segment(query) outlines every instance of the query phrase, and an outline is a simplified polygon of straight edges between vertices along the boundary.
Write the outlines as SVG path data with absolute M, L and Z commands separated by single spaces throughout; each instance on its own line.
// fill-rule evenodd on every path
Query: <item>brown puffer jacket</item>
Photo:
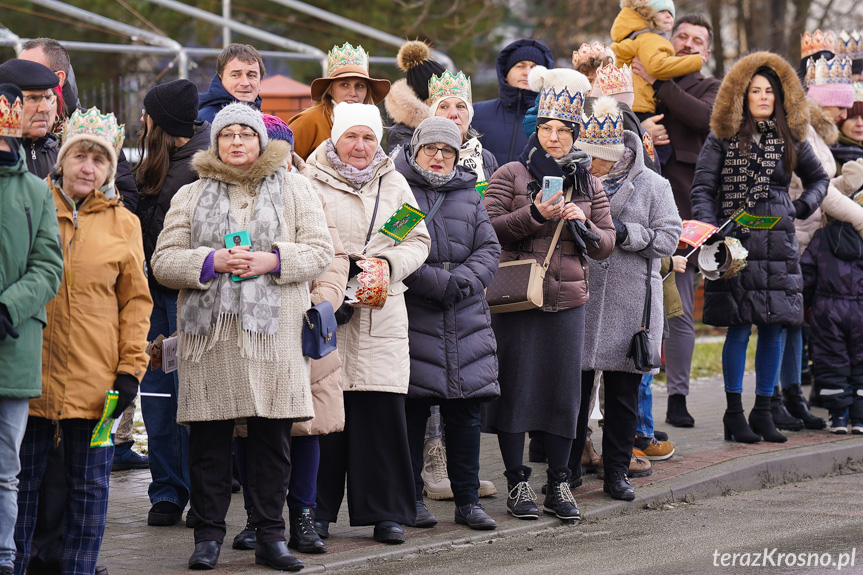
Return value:
M 503 166 L 492 176 L 484 200 L 490 218 L 502 248 L 500 263 L 532 257 L 541 264 L 547 255 L 559 219 L 555 218 L 544 223 L 539 223 L 532 217 L 530 207 L 532 200 L 528 195 L 527 185 L 535 179 L 521 162 L 511 162 Z M 553 254 L 544 281 L 543 311 L 553 312 L 574 308 L 587 303 L 589 296 L 586 258 L 576 254 L 576 245 L 568 229 L 564 226 L 558 246 Z M 595 180 L 593 198 L 577 195 L 571 199 L 584 213 L 589 223 L 589 229 L 600 237 L 598 249 L 588 246 L 588 255 L 595 260 L 605 259 L 612 253 L 615 241 L 615 231 L 610 214 L 609 203 L 600 183 Z

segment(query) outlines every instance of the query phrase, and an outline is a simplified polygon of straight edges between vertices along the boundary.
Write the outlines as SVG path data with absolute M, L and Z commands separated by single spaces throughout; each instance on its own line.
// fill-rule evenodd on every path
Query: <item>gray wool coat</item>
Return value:
M 654 343 L 661 342 L 663 326 L 663 290 L 660 274 L 661 258 L 671 256 L 675 251 L 683 228 L 669 181 L 644 167 L 641 141 L 632 132 L 624 131 L 624 145 L 636 153 L 632 168 L 616 192 L 609 197 L 611 216 L 624 223 L 629 237 L 621 244 L 616 244 L 611 257 L 601 261 L 589 260 L 589 285 L 591 296 L 586 308 L 584 351 L 582 361 L 582 370 L 615 371 L 637 373 L 631 360 L 626 357 L 632 335 L 640 329 L 645 299 L 647 266 L 645 258 L 651 258 L 651 299 L 650 340 Z

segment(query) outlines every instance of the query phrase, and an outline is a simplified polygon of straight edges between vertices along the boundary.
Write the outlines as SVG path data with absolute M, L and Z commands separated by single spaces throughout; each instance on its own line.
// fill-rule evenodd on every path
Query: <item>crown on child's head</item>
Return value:
M 632 70 L 626 63 L 620 69 L 612 64 L 600 67 L 596 72 L 596 77 L 594 81 L 594 88 L 598 89 L 605 95 L 611 95 L 634 92 Z
M 574 50 L 572 54 L 572 66 L 576 69 L 583 64 L 589 64 L 591 59 L 598 60 L 608 60 L 600 63 L 603 64 L 609 63 L 612 64 L 615 62 L 615 56 L 613 51 L 600 42 L 595 41 L 591 43 L 583 43 L 578 50 Z
M 0 137 L 10 137 L 19 138 L 23 136 L 23 132 L 22 115 L 23 107 L 21 99 L 16 97 L 11 106 L 5 95 L 0 95 Z
M 822 51 L 827 51 L 836 55 L 836 39 L 835 34 L 831 31 L 824 33 L 818 28 L 814 33 L 804 32 L 801 38 L 801 58 L 805 58 Z

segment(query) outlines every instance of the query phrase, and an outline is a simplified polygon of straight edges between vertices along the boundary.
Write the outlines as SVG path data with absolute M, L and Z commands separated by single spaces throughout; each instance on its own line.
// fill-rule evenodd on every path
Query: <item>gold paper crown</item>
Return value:
M 19 138 L 23 136 L 22 114 L 23 106 L 20 98 L 16 98 L 14 102 L 10 105 L 5 95 L 0 95 L 0 137 L 12 137 Z
M 67 142 L 77 136 L 88 136 L 97 138 L 102 140 L 119 156 L 124 141 L 125 133 L 124 125 L 118 123 L 116 117 L 110 113 L 102 115 L 97 108 L 93 107 L 85 112 L 76 109 L 66 122 L 63 134 L 63 141 Z
M 459 71 L 455 76 L 449 70 L 445 70 L 442 76 L 432 75 L 428 82 L 429 101 L 434 102 L 450 97 L 458 97 L 463 99 L 470 105 L 472 105 L 472 95 L 470 78 L 465 76 L 463 72 Z
M 582 110 L 584 101 L 584 97 L 582 93 L 577 91 L 572 95 L 566 86 L 562 90 L 557 91 L 553 88 L 549 88 L 542 91 L 538 108 L 538 118 L 547 118 L 576 123 L 580 125 L 582 122 Z
M 346 42 L 342 47 L 334 46 L 328 54 L 328 77 L 334 76 L 341 69 L 347 67 L 360 67 L 368 73 L 369 65 L 369 61 L 368 56 L 364 49 L 358 45 L 355 49 L 351 44 Z
M 656 159 L 655 154 L 655 150 L 653 142 L 649 132 L 645 131 L 642 138 L 642 141 L 644 148 L 651 160 L 655 162 Z
M 812 58 L 807 59 L 806 74 L 804 80 L 805 86 L 839 84 L 851 84 L 852 65 L 850 59 L 845 57 L 837 57 L 828 61 L 823 55 L 816 61 Z
M 863 42 L 858 31 L 852 31 L 850 34 L 843 30 L 839 34 L 836 39 L 836 51 L 835 55 L 838 57 L 843 56 L 855 60 L 863 59 Z
M 578 136 L 578 140 L 584 143 L 603 146 L 622 145 L 624 141 L 623 134 L 624 129 L 623 124 L 623 117 L 618 108 L 617 114 L 609 114 L 598 117 L 592 114 L 584 124 L 582 129 Z
M 854 82 L 853 87 L 855 92 L 855 96 L 854 101 L 857 102 L 863 102 L 863 82 Z
M 594 83 L 594 87 L 599 89 L 605 95 L 612 95 L 633 92 L 633 79 L 631 67 L 625 64 L 620 68 L 618 68 L 612 64 L 600 67 L 596 72 L 596 77 Z
M 835 35 L 831 30 L 824 34 L 820 29 L 811 34 L 805 32 L 801 39 L 801 58 L 806 58 L 821 51 L 826 51 L 836 54 L 836 40 Z
M 615 63 L 615 56 L 612 50 L 598 41 L 594 41 L 592 44 L 583 43 L 579 49 L 572 52 L 572 66 L 576 69 L 583 64 L 588 64 L 591 59 L 601 60 L 607 58 L 611 60 L 607 63 Z

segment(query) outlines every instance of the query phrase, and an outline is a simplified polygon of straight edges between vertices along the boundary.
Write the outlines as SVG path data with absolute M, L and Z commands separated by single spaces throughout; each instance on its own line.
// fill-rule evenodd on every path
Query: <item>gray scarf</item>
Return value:
M 207 290 L 188 290 L 178 314 L 178 329 L 181 339 L 182 358 L 195 362 L 200 361 L 204 352 L 212 349 L 217 341 L 226 339 L 232 325 L 237 325 L 239 338 L 237 342 L 242 358 L 277 360 L 276 346 L 281 302 L 281 290 L 270 274 L 241 281 L 233 281 L 228 273 L 221 273 Z M 216 250 L 225 247 L 225 234 L 241 231 L 239 225 L 231 214 L 228 184 L 211 178 L 201 179 L 203 190 L 194 211 L 191 226 L 191 247 L 205 246 Z M 284 202 L 281 188 L 285 167 L 280 167 L 277 172 L 266 177 L 258 186 L 258 196 L 248 228 L 254 251 L 270 251 L 274 241 L 281 237 L 280 232 L 288 229 L 284 220 Z
M 422 168 L 416 161 L 415 157 L 410 157 L 410 161 L 412 168 L 424 178 L 433 188 L 437 188 L 449 182 L 456 175 L 455 165 L 453 166 L 453 170 L 447 174 L 442 174 Z

